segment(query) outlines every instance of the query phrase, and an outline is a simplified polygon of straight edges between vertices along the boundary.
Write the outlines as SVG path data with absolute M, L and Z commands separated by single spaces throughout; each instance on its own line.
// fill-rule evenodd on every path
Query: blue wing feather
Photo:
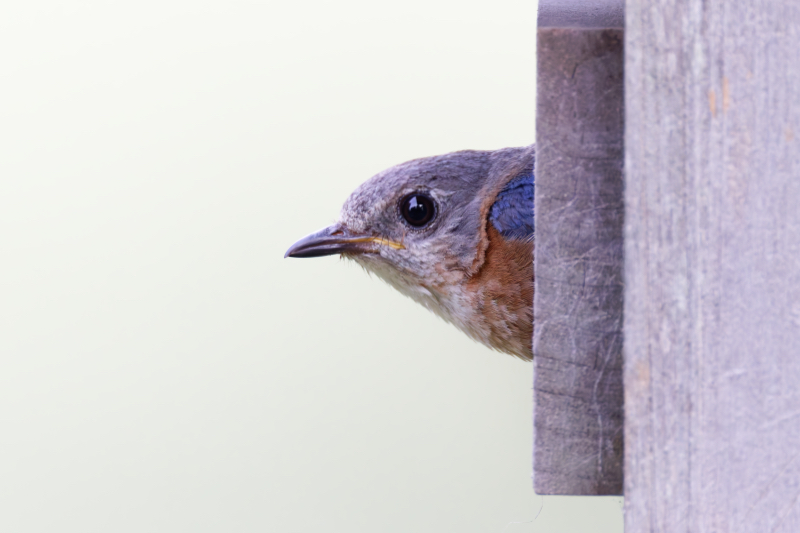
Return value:
M 489 219 L 495 228 L 506 238 L 524 239 L 533 237 L 534 233 L 534 179 L 533 168 L 525 170 L 510 181 L 498 195 L 490 210 Z

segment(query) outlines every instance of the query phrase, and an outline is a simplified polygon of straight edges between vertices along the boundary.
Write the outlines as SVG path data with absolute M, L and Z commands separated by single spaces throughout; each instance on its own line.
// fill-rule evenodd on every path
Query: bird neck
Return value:
M 490 222 L 487 229 L 488 244 L 484 261 L 479 271 L 463 284 L 464 296 L 472 315 L 467 322 L 474 338 L 495 349 L 528 360 L 532 359 L 533 290 L 533 261 L 534 243 L 532 239 L 504 238 Z

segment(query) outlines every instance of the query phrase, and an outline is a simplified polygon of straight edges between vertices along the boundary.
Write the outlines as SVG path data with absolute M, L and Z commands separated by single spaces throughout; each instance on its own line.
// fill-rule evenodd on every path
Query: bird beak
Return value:
M 301 258 L 314 257 L 346 253 L 351 254 L 378 253 L 378 246 L 385 245 L 397 249 L 404 249 L 403 244 L 381 237 L 362 234 L 355 234 L 340 224 L 335 224 L 309 235 L 294 243 L 287 251 L 284 257 L 297 257 Z

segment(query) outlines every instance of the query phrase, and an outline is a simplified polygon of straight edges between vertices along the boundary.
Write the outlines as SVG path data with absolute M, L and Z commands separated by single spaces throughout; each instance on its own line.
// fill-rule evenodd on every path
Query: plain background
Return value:
M 535 115 L 535 2 L 410 1 L 404 3 L 190 1 L 85 2 L 67 1 L 7 3 L 0 26 L 0 107 L 0 530 L 11 532 L 225 532 L 234 531 L 339 532 L 622 532 L 622 498 L 539 497 L 531 489 L 531 365 L 482 347 L 351 264 L 333 258 L 283 260 L 283 253 L 294 240 L 333 221 L 342 202 L 356 185 L 382 169 L 408 159 L 466 148 L 489 149 L 533 143 Z

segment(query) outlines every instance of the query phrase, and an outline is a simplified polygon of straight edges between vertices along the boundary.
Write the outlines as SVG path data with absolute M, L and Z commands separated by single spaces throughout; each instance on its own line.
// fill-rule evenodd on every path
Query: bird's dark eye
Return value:
M 435 205 L 432 199 L 428 196 L 422 193 L 413 193 L 404 197 L 401 201 L 400 205 L 402 217 L 412 226 L 417 227 L 422 227 L 430 223 L 433 219 L 435 215 Z

